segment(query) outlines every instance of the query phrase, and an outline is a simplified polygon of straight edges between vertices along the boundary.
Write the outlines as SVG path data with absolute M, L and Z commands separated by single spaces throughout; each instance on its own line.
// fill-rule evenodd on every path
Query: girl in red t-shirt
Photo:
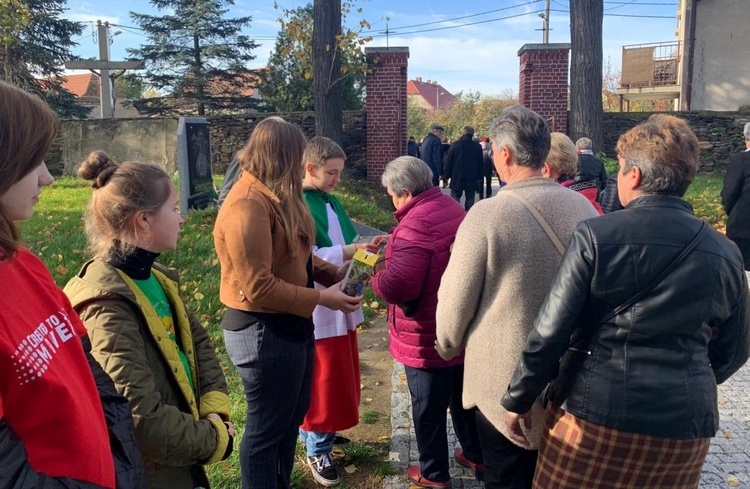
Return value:
M 54 113 L 43 100 L 0 81 L 0 311 L 0 432 L 0 487 L 142 488 L 145 482 L 137 446 L 132 441 L 133 426 L 126 400 L 117 394 L 111 381 L 85 351 L 85 329 L 64 294 L 57 286 L 43 263 L 28 250 L 20 245 L 16 221 L 30 219 L 43 187 L 54 182 L 43 160 L 56 133 L 58 122 Z M 110 446 L 116 445 L 118 456 L 114 459 Z M 107 420 L 104 413 L 102 399 L 106 406 Z

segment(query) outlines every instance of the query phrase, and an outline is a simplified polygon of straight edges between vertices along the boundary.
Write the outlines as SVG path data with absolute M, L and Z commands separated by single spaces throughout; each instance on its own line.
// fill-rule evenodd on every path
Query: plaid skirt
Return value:
M 533 485 L 533 489 L 619 489 L 632 488 L 677 489 L 698 488 L 702 466 L 708 452 L 710 438 L 688 439 L 671 439 L 624 432 L 592 423 L 576 417 L 549 403 L 547 409 L 546 425 L 542 438 Z

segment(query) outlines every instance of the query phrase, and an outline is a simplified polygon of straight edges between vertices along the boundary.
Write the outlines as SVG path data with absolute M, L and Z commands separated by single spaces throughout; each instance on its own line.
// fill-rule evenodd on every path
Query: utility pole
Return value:
M 110 44 L 109 27 L 109 23 L 98 20 L 97 26 L 99 53 L 99 61 L 71 61 L 65 62 L 65 69 L 89 69 L 100 77 L 100 99 L 101 111 L 100 118 L 114 118 L 114 111 L 112 93 L 113 88 L 109 70 L 119 69 L 123 70 L 132 69 L 140 69 L 144 66 L 142 61 L 122 61 L 118 62 L 110 61 L 110 53 L 109 48 Z M 98 68 L 100 72 L 93 71 Z
M 550 27 L 549 29 L 550 9 L 550 0 L 546 0 L 546 7 L 544 13 L 538 13 L 538 16 L 543 19 L 543 28 L 541 29 L 543 32 L 543 43 L 548 45 L 549 41 L 549 35 Z M 534 30 L 540 30 L 539 28 Z

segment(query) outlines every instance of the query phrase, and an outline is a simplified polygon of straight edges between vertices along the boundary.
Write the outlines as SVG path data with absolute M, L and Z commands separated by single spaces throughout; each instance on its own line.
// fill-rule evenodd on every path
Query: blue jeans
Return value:
M 335 432 L 330 433 L 307 431 L 300 429 L 299 432 L 299 438 L 306 446 L 307 457 L 318 456 L 325 454 L 329 454 L 332 450 L 335 437 Z
M 247 416 L 245 429 L 240 446 L 240 466 L 243 489 L 289 489 L 294 460 L 298 431 L 310 402 L 314 354 L 314 336 L 300 341 L 285 339 L 275 334 L 273 328 L 265 326 L 261 321 L 253 321 L 249 318 L 247 327 L 238 331 L 224 330 L 224 336 L 227 352 L 238 371 L 243 382 L 247 403 Z M 237 318 L 238 311 L 228 310 L 226 317 L 232 315 Z

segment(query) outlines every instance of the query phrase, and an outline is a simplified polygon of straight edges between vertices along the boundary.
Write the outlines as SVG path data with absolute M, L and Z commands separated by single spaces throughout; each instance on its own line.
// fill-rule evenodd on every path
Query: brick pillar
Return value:
M 518 55 L 520 59 L 519 103 L 535 111 L 548 122 L 552 131 L 567 133 L 568 89 L 568 72 L 570 44 L 566 43 L 556 43 L 552 44 L 526 44 L 519 50 Z
M 369 70 L 366 76 L 366 118 L 367 150 L 367 182 L 378 184 L 386 164 L 397 157 L 406 154 L 407 132 L 407 105 L 406 88 L 409 51 L 408 47 L 367 47 L 365 51 Z

